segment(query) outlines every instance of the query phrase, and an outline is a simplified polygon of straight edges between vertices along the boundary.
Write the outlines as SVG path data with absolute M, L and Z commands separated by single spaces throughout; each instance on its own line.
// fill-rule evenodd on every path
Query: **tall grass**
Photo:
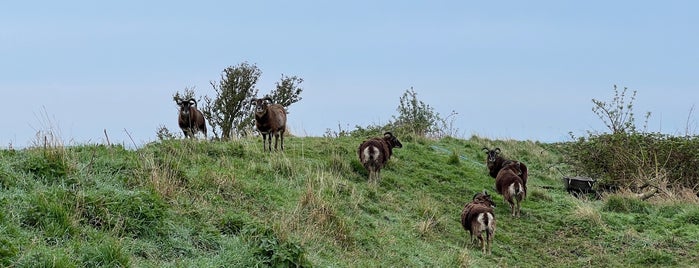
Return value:
M 681 202 L 638 203 L 631 195 L 607 195 L 601 200 L 577 200 L 562 190 L 557 169 L 562 155 L 552 146 L 531 142 L 491 140 L 475 137 L 468 140 L 449 138 L 434 140 L 413 137 L 405 140 L 382 172 L 382 181 L 374 184 L 367 183 L 367 173 L 357 159 L 356 148 L 363 138 L 343 136 L 334 138 L 288 138 L 285 152 L 263 152 L 260 139 L 243 139 L 226 142 L 207 142 L 187 140 L 163 140 L 136 150 L 127 150 L 120 146 L 102 145 L 64 146 L 58 143 L 13 151 L 0 151 L 0 266 L 21 267 L 159 267 L 284 266 L 355 267 L 397 266 L 410 267 L 576 266 L 691 265 L 699 260 L 695 239 L 699 231 L 699 212 L 695 205 Z M 526 162 L 530 168 L 529 195 L 522 205 L 522 219 L 511 218 L 500 195 L 495 194 L 497 227 L 492 255 L 484 255 L 471 244 L 459 221 L 460 208 L 476 193 L 485 189 L 493 192 L 494 180 L 487 176 L 482 146 L 500 147 L 508 157 Z

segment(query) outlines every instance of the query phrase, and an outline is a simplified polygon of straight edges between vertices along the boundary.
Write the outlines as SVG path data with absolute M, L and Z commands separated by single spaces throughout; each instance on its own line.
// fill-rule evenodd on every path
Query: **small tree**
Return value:
M 633 91 L 627 105 L 625 97 L 626 98 L 627 87 L 624 87 L 620 93 L 616 85 L 613 85 L 614 97 L 611 102 L 604 102 L 596 99 L 592 99 L 593 105 L 592 110 L 614 134 L 621 133 L 636 133 L 636 128 L 633 110 L 633 103 L 635 99 L 637 91 Z M 644 130 L 647 126 L 647 122 L 651 112 L 647 112 L 645 117 Z
M 195 91 L 194 93 L 195 87 L 185 87 L 183 93 L 177 92 L 173 95 L 173 101 L 177 102 L 181 100 L 188 100 L 192 98 L 193 98 L 199 102 L 199 100 L 196 96 L 196 95 Z
M 437 130 L 437 124 L 443 121 L 440 116 L 432 107 L 417 99 L 417 94 L 412 87 L 408 91 L 407 89 L 401 98 L 400 96 L 400 104 L 397 110 L 399 114 L 398 117 L 394 117 L 394 125 L 398 128 L 404 129 L 418 136 L 423 137 Z
M 280 81 L 276 82 L 276 88 L 270 94 L 271 99 L 272 97 L 273 102 L 281 105 L 285 107 L 288 113 L 290 105 L 299 101 L 302 99 L 300 95 L 303 90 L 299 85 L 303 82 L 303 79 L 298 77 L 294 76 L 289 77 L 282 74 Z
M 217 127 L 221 128 L 221 138 L 225 140 L 229 139 L 234 135 L 243 136 L 251 130 L 253 118 L 248 105 L 253 97 L 257 95 L 258 90 L 255 86 L 261 74 L 261 70 L 255 65 L 250 65 L 246 61 L 236 66 L 230 66 L 223 71 L 221 75 L 221 80 L 217 82 L 211 81 L 210 83 L 215 91 L 216 95 L 213 99 L 207 96 L 204 97 L 205 104 L 202 108 L 203 113 L 210 125 L 215 136 L 218 137 Z

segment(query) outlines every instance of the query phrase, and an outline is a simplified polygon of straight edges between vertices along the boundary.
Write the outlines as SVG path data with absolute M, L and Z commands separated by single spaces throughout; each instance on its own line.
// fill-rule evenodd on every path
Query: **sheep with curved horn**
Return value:
M 271 153 L 272 139 L 273 135 L 275 139 L 274 147 L 277 151 L 277 145 L 281 138 L 280 146 L 281 150 L 284 151 L 284 134 L 286 129 L 287 113 L 283 106 L 279 104 L 274 104 L 271 97 L 268 96 L 260 99 L 255 98 L 251 99 L 251 104 L 255 106 L 254 114 L 256 127 L 263 137 L 263 150 L 267 150 L 265 145 L 269 145 L 269 150 Z M 266 139 L 269 134 L 269 140 Z
M 206 140 L 207 134 L 207 130 L 204 117 L 201 111 L 196 108 L 197 104 L 196 100 L 193 97 L 188 100 L 177 100 L 176 102 L 180 108 L 179 113 L 178 120 L 178 124 L 184 133 L 185 137 L 194 138 L 197 132 L 202 132 Z

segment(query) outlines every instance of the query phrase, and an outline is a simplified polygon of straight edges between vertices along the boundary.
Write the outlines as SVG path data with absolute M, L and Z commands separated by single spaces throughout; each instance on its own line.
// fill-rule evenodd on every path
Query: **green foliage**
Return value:
M 10 240 L 4 237 L 0 238 L 0 266 L 7 267 L 11 262 L 10 260 L 16 256 L 19 252 L 19 250 L 15 244 Z
M 418 136 L 423 137 L 438 130 L 437 128 L 438 124 L 442 120 L 437 112 L 435 112 L 433 107 L 417 99 L 417 94 L 412 87 L 408 90 L 406 90 L 400 98 L 400 103 L 397 109 L 398 113 L 397 117 L 394 116 L 393 126 L 397 129 L 403 130 L 399 133 L 412 133 Z
M 38 191 L 33 193 L 28 201 L 28 207 L 25 212 L 22 220 L 22 224 L 27 227 L 36 228 L 42 231 L 48 240 L 52 243 L 60 243 L 73 237 L 77 232 L 77 227 L 74 221 L 74 212 L 72 209 L 71 204 L 75 199 L 74 195 L 67 191 L 59 189 L 48 191 Z
M 675 257 L 670 254 L 661 251 L 653 250 L 648 249 L 641 252 L 636 258 L 635 263 L 644 266 L 662 267 L 673 266 L 677 265 L 677 261 L 676 261 Z
M 655 133 L 617 133 L 595 135 L 585 138 L 581 138 L 565 145 L 565 159 L 568 164 L 576 168 L 579 173 L 586 174 L 601 179 L 601 186 L 606 188 L 613 187 L 636 187 L 658 177 L 666 179 L 671 186 L 680 186 L 692 188 L 699 184 L 699 169 L 695 168 L 699 163 L 699 137 L 676 137 L 668 135 Z
M 183 100 L 195 99 L 199 104 L 200 100 L 196 95 L 195 91 L 195 87 L 185 87 L 183 93 L 177 92 L 173 95 L 173 100 L 176 104 L 176 107 L 180 108 L 178 103 Z
M 679 214 L 679 222 L 686 224 L 699 225 L 699 208 L 695 207 L 692 207 L 691 209 L 683 213 Z
M 157 128 L 156 132 L 156 136 L 160 141 L 164 140 L 168 140 L 173 139 L 176 137 L 166 126 L 162 125 L 161 125 Z
M 387 129 L 390 129 L 390 126 L 371 125 L 364 127 L 356 125 L 354 130 L 350 131 L 350 136 L 355 137 L 366 138 L 381 137 Z M 400 140 L 404 139 L 402 137 L 398 139 Z M 394 135 L 399 135 L 396 133 L 394 133 Z
M 303 81 L 303 79 L 296 76 L 286 76 L 282 74 L 280 81 L 276 82 L 276 88 L 269 94 L 275 104 L 279 104 L 285 107 L 286 111 L 288 112 L 291 105 L 301 100 L 300 94 L 304 90 L 299 86 Z
M 81 265 L 88 267 L 130 267 L 130 259 L 128 254 L 120 242 L 112 239 L 103 239 L 105 240 L 100 240 L 95 244 L 91 244 L 83 245 L 78 252 L 81 254 Z
M 566 267 L 595 266 L 690 266 L 699 261 L 695 240 L 699 232 L 699 213 L 694 203 L 677 202 L 666 205 L 656 205 L 613 195 L 603 200 L 577 200 L 562 189 L 558 172 L 549 168 L 562 158 L 556 146 L 530 142 L 491 140 L 475 137 L 468 140 L 449 138 L 437 140 L 407 135 L 402 149 L 396 151 L 382 172 L 382 181 L 377 184 L 368 184 L 366 170 L 358 161 L 356 150 L 365 137 L 309 137 L 290 140 L 290 149 L 283 154 L 268 155 L 259 150 L 259 140 L 248 138 L 225 142 L 214 141 L 162 140 L 133 151 L 116 146 L 77 146 L 64 149 L 66 165 L 72 167 L 64 179 L 58 181 L 41 179 L 21 166 L 44 152 L 35 148 L 9 153 L 0 150 L 0 170 L 14 179 L 0 193 L 0 266 L 17 267 L 225 267 L 229 266 L 408 267 L 505 266 L 543 266 Z M 501 196 L 493 192 L 494 180 L 488 176 L 481 149 L 484 145 L 502 147 L 509 157 L 525 161 L 530 168 L 529 193 L 522 205 L 522 218 L 511 218 Z M 469 237 L 459 223 L 459 214 L 465 203 L 484 188 L 491 192 L 498 206 L 495 210 L 497 225 L 492 255 L 484 255 L 468 241 Z
M 671 187 L 679 187 L 696 188 L 699 184 L 699 169 L 695 168 L 699 162 L 699 137 L 693 136 L 678 137 L 670 135 L 655 133 L 638 132 L 635 122 L 633 107 L 636 91 L 631 95 L 630 100 L 626 101 L 627 87 L 620 92 L 615 85 L 613 98 L 609 103 L 593 99 L 593 111 L 604 123 L 611 130 L 611 134 L 595 134 L 589 133 L 588 137 L 572 138 L 575 140 L 564 145 L 565 161 L 578 172 L 601 179 L 599 186 L 606 189 L 625 188 L 637 191 L 644 187 L 651 186 L 658 188 L 660 184 L 666 182 Z M 645 116 L 646 124 L 650 115 L 649 111 Z
M 451 165 L 459 165 L 460 161 L 459 155 L 455 152 L 457 151 L 453 151 L 452 153 L 447 160 L 447 163 Z
M 210 83 L 216 94 L 213 98 L 206 96 L 204 98 L 205 105 L 201 109 L 216 137 L 218 137 L 218 129 L 221 128 L 221 139 L 227 140 L 235 136 L 244 136 L 252 129 L 252 123 L 254 119 L 248 107 L 251 101 L 257 94 L 258 90 L 255 86 L 261 74 L 261 70 L 254 64 L 244 62 L 236 66 L 230 66 L 223 70 L 220 81 L 216 82 L 211 81 Z
M 51 148 L 46 149 L 36 149 L 28 155 L 28 158 L 22 166 L 24 170 L 33 174 L 38 179 L 44 179 L 50 181 L 65 179 L 72 169 L 68 163 L 68 159 L 66 157 L 65 151 L 61 149 Z
M 71 258 L 64 250 L 50 250 L 46 248 L 38 248 L 25 253 L 26 257 L 19 260 L 15 265 L 17 267 L 29 267 L 52 268 L 69 268 L 78 267 Z
M 611 195 L 613 196 L 608 197 L 603 207 L 603 210 L 611 212 L 624 213 L 638 213 L 645 214 L 649 213 L 651 209 L 649 204 L 643 201 L 636 198 L 632 198 L 615 195 Z
M 621 133 L 636 133 L 636 128 L 633 110 L 633 103 L 635 99 L 637 91 L 634 90 L 627 104 L 626 95 L 627 90 L 626 86 L 620 93 L 616 85 L 614 85 L 614 96 L 610 103 L 594 99 L 592 101 L 594 105 L 592 110 L 614 134 Z M 650 116 L 650 111 L 646 115 L 646 124 L 647 126 L 647 121 Z
M 159 230 L 163 227 L 165 217 L 166 207 L 165 203 L 155 194 L 147 191 L 129 192 L 97 191 L 88 193 L 81 197 L 83 201 L 81 208 L 82 216 L 81 221 L 85 224 L 95 228 L 109 230 L 113 232 L 127 234 L 133 237 L 149 237 L 157 235 Z
M 217 225 L 217 227 L 223 234 L 234 235 L 238 235 L 243 229 L 247 224 L 249 220 L 247 216 L 244 216 L 240 214 L 236 213 L 229 212 L 222 216 L 220 220 Z

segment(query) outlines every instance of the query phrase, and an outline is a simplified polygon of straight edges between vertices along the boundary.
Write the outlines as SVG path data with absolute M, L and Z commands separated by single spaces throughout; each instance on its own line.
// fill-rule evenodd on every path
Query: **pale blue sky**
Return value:
M 127 130 L 139 144 L 155 140 L 155 130 L 162 124 L 179 133 L 176 121 L 177 112 L 171 95 L 188 87 L 196 87 L 198 94 L 214 95 L 208 81 L 219 80 L 222 69 L 245 61 L 257 65 L 263 72 L 257 86 L 262 94 L 268 93 L 283 74 L 304 78 L 302 101 L 293 105 L 288 119 L 292 134 L 319 136 L 328 128 L 336 130 L 339 123 L 344 129 L 391 121 L 403 92 L 412 86 L 420 98 L 446 117 L 453 109 L 459 113 L 454 123 L 464 138 L 474 134 L 487 137 L 556 141 L 567 141 L 569 131 L 582 135 L 586 130 L 605 131 L 603 123 L 591 112 L 591 98 L 610 100 L 614 84 L 639 91 L 635 109 L 639 118 L 644 111 L 652 111 L 649 130 L 682 135 L 687 127 L 696 134 L 696 116 L 687 117 L 699 98 L 699 1 L 352 1 L 338 4 L 334 1 L 122 1 L 13 1 L 0 5 L 0 90 L 5 99 L 4 127 L 0 128 L 0 148 L 26 146 L 34 140 L 35 131 L 54 126 L 67 143 L 103 143 L 105 128 L 113 142 L 130 142 L 123 129 Z

